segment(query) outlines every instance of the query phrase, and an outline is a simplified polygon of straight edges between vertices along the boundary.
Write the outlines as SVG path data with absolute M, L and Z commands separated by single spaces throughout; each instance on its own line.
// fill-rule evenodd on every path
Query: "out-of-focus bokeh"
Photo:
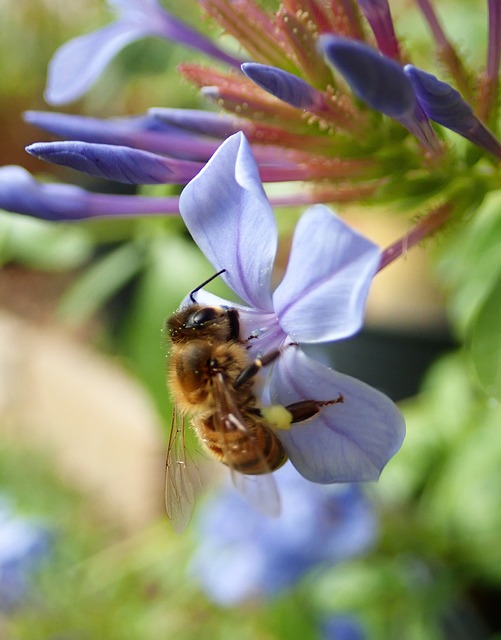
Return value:
M 274 531 L 251 517 L 239 529 L 238 509 L 222 488 L 226 470 L 201 462 L 213 496 L 200 498 L 200 511 L 182 537 L 171 531 L 163 506 L 164 459 L 171 409 L 165 384 L 166 346 L 162 325 L 186 294 L 212 272 L 178 219 L 149 219 L 52 224 L 0 212 L 0 638 L 30 640 L 141 640 L 205 638 L 255 640 L 335 639 L 474 640 L 501 638 L 501 414 L 498 391 L 487 396 L 474 377 L 464 347 L 466 317 L 475 297 L 475 278 L 460 276 L 461 255 L 481 250 L 482 222 L 471 235 L 459 228 L 412 251 L 377 277 L 369 300 L 367 328 L 356 338 L 337 344 L 327 356 L 339 370 L 360 377 L 400 402 L 408 424 L 407 441 L 376 484 L 335 496 L 305 497 L 315 510 L 288 511 L 290 523 Z M 23 123 L 22 111 L 47 108 L 43 96 L 48 60 L 61 43 L 107 22 L 109 15 L 104 2 L 96 0 L 0 0 L 0 164 L 20 164 L 32 172 L 96 188 L 91 178 L 41 163 L 23 151 L 27 143 L 48 138 Z M 97 116 L 137 114 L 153 106 L 197 107 L 200 96 L 175 70 L 189 54 L 182 47 L 147 39 L 124 49 L 89 94 L 69 110 Z M 407 230 L 411 221 L 379 212 L 343 211 L 348 222 L 385 247 Z M 473 53 L 482 47 L 485 30 L 476 0 L 442 3 L 442 10 Z M 425 29 L 407 17 L 414 3 L 395 0 L 395 17 L 426 60 Z M 199 19 L 198 3 L 172 0 L 164 6 L 210 32 L 210 26 Z M 282 210 L 277 219 L 286 246 L 299 212 Z M 359 539 L 365 541 L 348 553 L 314 554 Z M 494 197 L 482 215 L 488 227 L 497 209 Z M 124 185 L 99 184 L 99 188 L 124 192 Z

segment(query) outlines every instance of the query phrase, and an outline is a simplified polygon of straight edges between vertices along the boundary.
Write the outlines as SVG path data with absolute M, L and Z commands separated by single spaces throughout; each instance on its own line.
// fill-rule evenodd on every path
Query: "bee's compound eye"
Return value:
M 214 308 L 209 307 L 205 307 L 195 312 L 187 319 L 186 326 L 188 328 L 201 328 L 206 324 L 216 319 L 219 315 L 218 311 Z

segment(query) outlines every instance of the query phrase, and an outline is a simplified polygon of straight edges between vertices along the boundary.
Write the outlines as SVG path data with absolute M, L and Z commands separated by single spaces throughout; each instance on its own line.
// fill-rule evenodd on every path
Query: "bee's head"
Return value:
M 236 309 L 231 308 L 203 306 L 196 303 L 182 308 L 167 321 L 167 329 L 173 342 L 185 342 L 195 339 L 203 339 L 213 342 L 225 342 L 238 339 L 239 330 L 238 313 Z
M 226 271 L 224 268 L 190 292 L 189 296 L 192 304 L 187 305 L 175 313 L 166 323 L 166 328 L 173 343 L 180 343 L 195 339 L 202 339 L 212 342 L 226 342 L 239 339 L 239 325 L 238 312 L 235 308 L 223 307 L 203 306 L 196 301 L 195 295 L 201 288 Z
M 197 308 L 190 312 L 184 323 L 184 327 L 187 329 L 193 329 L 198 331 L 203 330 L 216 323 L 224 322 L 226 318 L 226 310 L 222 308 L 212 307 L 202 307 L 198 305 L 193 305 Z

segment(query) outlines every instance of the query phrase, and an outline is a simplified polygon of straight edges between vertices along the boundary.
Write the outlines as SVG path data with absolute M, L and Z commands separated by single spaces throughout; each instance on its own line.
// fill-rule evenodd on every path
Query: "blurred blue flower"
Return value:
M 4 496 L 0 496 L 0 612 L 8 612 L 21 605 L 29 595 L 34 573 L 41 563 L 48 555 L 51 547 L 52 533 L 46 526 L 30 519 L 18 517 L 14 514 L 10 503 Z
M 276 519 L 264 518 L 249 507 L 243 497 L 233 488 L 227 487 L 203 505 L 198 513 L 196 526 L 201 540 L 189 569 L 211 600 L 225 606 L 232 606 L 247 600 L 268 598 L 293 585 L 315 567 L 331 565 L 367 552 L 377 537 L 377 518 L 371 505 L 356 485 L 342 485 L 322 486 L 309 482 L 300 476 L 289 463 L 274 473 L 284 506 L 282 515 Z
M 50 64 L 45 98 L 54 105 L 62 104 L 75 100 L 85 93 L 119 51 L 132 42 L 148 36 L 157 36 L 178 42 L 205 53 L 230 65 L 238 65 L 241 61 L 225 53 L 204 35 L 174 17 L 161 6 L 157 0 L 108 0 L 108 4 L 118 13 L 116 21 L 91 33 L 76 38 L 65 43 L 57 52 Z
M 325 619 L 322 623 L 320 640 L 365 640 L 367 635 L 360 621 L 354 615 L 338 614 Z
M 387 461 L 401 446 L 405 430 L 403 418 L 396 406 L 386 396 L 357 380 L 334 371 L 307 356 L 298 345 L 330 342 L 351 336 L 362 327 L 366 299 L 372 279 L 379 267 L 381 255 L 378 247 L 354 231 L 325 207 L 318 205 L 307 210 L 297 225 L 292 244 L 287 270 L 280 284 L 271 292 L 272 271 L 278 239 L 275 217 L 265 194 L 251 150 L 243 134 L 235 134 L 226 140 L 201 172 L 185 187 L 180 199 L 180 214 L 195 241 L 217 271 L 226 270 L 222 277 L 245 304 L 236 304 L 202 291 L 197 292 L 197 301 L 202 304 L 237 307 L 240 315 L 240 331 L 243 339 L 250 337 L 249 350 L 251 357 L 281 349 L 281 355 L 267 369 L 266 402 L 284 405 L 307 399 L 330 401 L 342 395 L 344 402 L 324 407 L 312 420 L 276 432 L 293 463 L 305 478 L 322 483 L 376 480 Z

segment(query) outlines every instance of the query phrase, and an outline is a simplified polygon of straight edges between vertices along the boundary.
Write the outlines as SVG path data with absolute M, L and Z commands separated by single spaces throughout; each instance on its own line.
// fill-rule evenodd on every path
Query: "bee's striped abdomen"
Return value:
M 198 422 L 195 426 L 204 445 L 213 456 L 236 471 L 248 475 L 261 475 L 277 469 L 287 461 L 287 455 L 280 441 L 270 428 L 253 416 L 249 425 L 245 425 L 245 430 L 231 425 L 225 429 L 215 430 L 212 417 Z

